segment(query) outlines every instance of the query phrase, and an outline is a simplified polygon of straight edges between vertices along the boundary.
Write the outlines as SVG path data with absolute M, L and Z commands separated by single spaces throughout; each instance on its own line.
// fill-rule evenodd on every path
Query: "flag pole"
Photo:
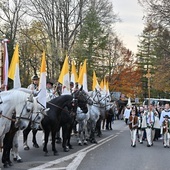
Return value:
M 8 56 L 7 43 L 10 41 L 7 39 L 3 39 L 2 43 L 3 43 L 4 52 L 3 59 L 3 78 L 4 90 L 7 90 L 8 80 L 8 74 L 9 60 Z

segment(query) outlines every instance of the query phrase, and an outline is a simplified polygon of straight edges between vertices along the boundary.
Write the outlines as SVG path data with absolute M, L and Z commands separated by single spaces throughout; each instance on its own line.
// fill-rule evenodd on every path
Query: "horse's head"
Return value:
M 103 104 L 101 103 L 105 104 L 104 103 L 103 97 L 100 91 L 96 89 L 95 89 L 92 94 L 92 98 L 95 103 L 98 104 Z
M 99 90 L 95 89 L 92 94 L 92 98 L 95 104 L 99 105 L 100 107 L 106 109 L 104 110 L 109 110 L 110 108 L 110 99 L 108 95 L 106 93 Z
M 28 96 L 27 99 L 26 97 L 24 102 L 23 100 L 24 105 L 20 105 L 16 106 L 15 110 L 16 112 L 16 121 L 15 126 L 20 129 L 22 130 L 26 128 L 28 125 L 31 118 L 34 106 L 33 101 L 33 96 L 32 95 Z
M 31 119 L 31 124 L 32 128 L 37 129 L 38 129 L 41 121 L 44 117 L 46 114 L 46 113 L 49 109 L 50 108 L 45 108 L 45 106 L 44 106 L 40 103 L 38 99 L 39 99 L 37 95 L 36 97 L 33 98 L 33 113 Z
M 92 106 L 93 102 L 87 93 L 81 88 L 73 93 L 73 98 L 77 100 L 77 103 L 78 105 L 85 114 L 86 112 L 87 114 L 88 110 L 87 104 L 91 104 Z

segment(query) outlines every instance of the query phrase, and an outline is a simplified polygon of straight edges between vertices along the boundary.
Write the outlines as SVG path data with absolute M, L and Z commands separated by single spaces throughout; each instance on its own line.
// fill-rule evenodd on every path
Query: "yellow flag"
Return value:
M 43 51 L 42 57 L 42 61 L 41 66 L 40 73 L 46 72 L 46 64 L 45 51 Z
M 18 63 L 19 64 L 18 48 L 18 44 L 17 43 L 13 54 L 13 55 L 9 69 L 8 73 L 8 77 L 13 80 L 14 80 L 16 68 L 16 64 Z
M 21 86 L 20 78 L 19 69 L 19 57 L 18 48 L 18 44 L 16 44 L 16 45 L 12 59 L 10 65 L 8 73 L 8 77 L 13 80 L 13 88 L 20 88 Z
M 100 89 L 103 90 L 104 90 L 104 81 L 102 80 L 100 84 Z
M 109 96 L 110 93 L 109 88 L 109 82 L 107 80 L 106 85 L 106 92 Z
M 98 82 L 95 71 L 93 71 L 93 81 L 92 90 L 94 91 L 96 87 L 98 90 L 99 86 Z
M 104 89 L 103 89 L 106 93 L 107 88 L 106 85 L 107 87 L 106 78 L 104 76 Z
M 83 91 L 84 89 L 87 93 L 88 92 L 87 85 L 87 73 L 86 62 L 87 64 L 86 58 L 83 64 L 82 68 L 79 75 L 78 81 L 79 85 L 82 85 L 83 87 Z
M 71 82 L 73 82 L 75 84 L 76 83 L 78 78 L 76 70 L 75 62 L 73 60 L 72 62 L 71 75 Z
M 42 58 L 41 66 L 40 71 L 40 75 L 39 88 L 40 92 L 38 94 L 38 100 L 46 109 L 46 62 L 45 51 L 43 51 Z
M 82 69 L 82 64 L 80 64 L 80 66 L 79 66 L 79 74 L 78 77 L 80 77 L 80 74 Z M 79 79 L 79 78 L 78 79 Z
M 86 70 L 86 59 L 83 64 L 82 68 L 80 68 L 79 78 L 78 79 L 78 83 L 81 85 L 83 85 L 83 79 L 84 73 L 85 75 L 87 71 Z
M 63 94 L 66 93 L 70 93 L 70 82 L 69 78 L 70 80 L 69 75 L 69 67 L 68 60 L 68 56 L 66 56 L 62 69 L 59 77 L 58 82 L 60 82 L 61 83 L 63 87 L 62 90 Z

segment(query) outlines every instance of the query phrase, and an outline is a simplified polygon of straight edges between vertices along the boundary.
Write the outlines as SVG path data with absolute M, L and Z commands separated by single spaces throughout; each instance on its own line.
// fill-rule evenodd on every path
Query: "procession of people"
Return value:
M 151 102 L 146 106 L 134 106 L 131 104 L 129 102 L 124 110 L 124 119 L 125 123 L 129 126 L 130 133 L 131 145 L 132 147 L 136 147 L 137 140 L 139 144 L 143 144 L 144 140 L 148 144 L 145 146 L 150 147 L 154 145 L 154 141 L 158 140 L 162 140 L 164 149 L 165 148 L 169 148 L 170 146 L 170 105 L 168 102 L 161 106 L 158 104 L 159 105 L 155 105 L 153 104 L 155 103 Z M 127 114 L 129 114 L 129 117 L 127 121 L 127 118 Z

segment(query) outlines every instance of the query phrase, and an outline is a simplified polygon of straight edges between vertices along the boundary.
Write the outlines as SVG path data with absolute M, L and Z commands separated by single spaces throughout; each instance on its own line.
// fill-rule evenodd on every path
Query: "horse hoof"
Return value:
M 9 166 L 13 166 L 13 163 L 11 162 L 8 163 Z
M 97 134 L 98 138 L 99 137 L 103 136 L 101 134 Z
M 95 140 L 92 142 L 96 144 L 99 143 Z
M 69 149 L 74 149 L 72 145 L 69 145 Z
M 56 138 L 56 142 L 57 144 L 61 144 L 62 140 L 61 138 Z
M 69 148 L 64 148 L 63 151 L 65 152 L 69 152 Z
M 13 158 L 13 161 L 17 161 L 17 158 Z
M 18 159 L 17 162 L 18 163 L 22 163 L 23 162 L 22 159 Z
M 77 144 L 80 146 L 82 146 L 82 143 L 80 142 Z
M 85 144 L 83 145 L 88 145 L 88 142 L 86 141 L 82 142 Z
M 57 151 L 53 153 L 55 155 L 53 156 L 58 156 L 59 155 Z
M 30 149 L 29 146 L 27 146 L 23 148 L 25 149 L 23 150 L 29 150 Z
M 48 152 L 46 152 L 45 151 L 44 156 L 48 156 Z
M 33 143 L 33 147 L 38 148 L 39 148 L 39 145 L 35 143 L 34 145 Z
M 8 168 L 9 167 L 7 163 L 6 162 L 3 166 L 4 168 Z

